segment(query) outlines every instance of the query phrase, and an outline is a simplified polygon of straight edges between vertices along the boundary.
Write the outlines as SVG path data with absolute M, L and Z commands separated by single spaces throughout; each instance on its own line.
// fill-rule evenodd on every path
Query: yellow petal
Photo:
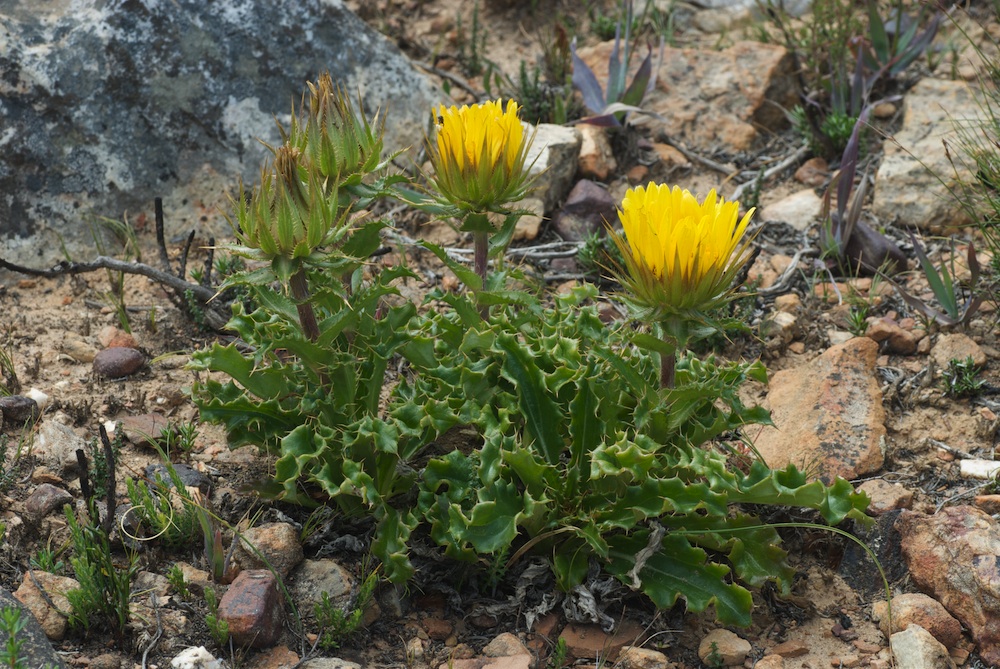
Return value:
M 468 206 L 476 210 L 488 210 L 522 195 L 526 175 L 522 173 L 526 148 L 523 128 L 518 117 L 519 106 L 513 100 L 508 101 L 505 108 L 499 99 L 472 106 L 439 107 L 436 111 L 438 122 L 436 149 L 432 156 L 436 174 L 437 185 L 447 199 L 456 204 Z
M 697 309 L 700 305 L 695 302 L 713 302 L 731 288 L 721 282 L 731 280 L 733 263 L 743 263 L 748 242 L 742 243 L 753 209 L 737 222 L 740 204 L 721 200 L 713 188 L 701 203 L 686 189 L 651 183 L 628 190 L 623 200 L 619 214 L 631 259 L 625 263 L 632 275 L 629 286 L 647 286 L 661 304 L 649 305 L 671 310 Z

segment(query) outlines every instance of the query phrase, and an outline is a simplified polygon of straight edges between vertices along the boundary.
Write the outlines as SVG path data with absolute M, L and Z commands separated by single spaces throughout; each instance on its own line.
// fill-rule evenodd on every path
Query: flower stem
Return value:
M 661 389 L 670 389 L 674 388 L 675 382 L 676 360 L 676 350 L 672 350 L 670 353 L 664 352 L 660 353 L 661 371 Z M 664 339 L 669 343 L 670 339 Z
M 485 231 L 474 231 L 474 262 L 475 270 L 481 281 L 481 286 L 478 292 L 486 289 L 488 262 L 489 233 Z M 480 315 L 485 321 L 488 317 L 489 313 L 489 309 L 487 305 L 480 304 Z
M 311 341 L 316 341 L 319 336 L 318 323 L 312 305 L 309 301 L 310 295 L 306 278 L 305 268 L 299 268 L 291 277 L 289 283 L 292 295 L 295 301 L 303 334 Z
M 688 340 L 688 329 L 683 319 L 675 316 L 668 316 L 658 324 L 657 331 L 665 345 L 660 354 L 661 370 L 661 389 L 672 389 L 675 385 L 675 377 L 678 349 L 684 350 Z

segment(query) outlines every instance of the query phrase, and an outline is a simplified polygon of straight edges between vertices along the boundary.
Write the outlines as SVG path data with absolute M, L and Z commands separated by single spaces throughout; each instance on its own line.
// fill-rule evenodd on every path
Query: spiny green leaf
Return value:
M 517 533 L 517 521 L 524 510 L 524 501 L 516 486 L 511 483 L 498 481 L 491 486 L 481 489 L 479 493 L 480 501 L 474 505 L 468 517 L 460 513 L 458 505 L 451 505 L 453 527 L 460 524 L 465 526 L 456 528 L 461 539 L 468 542 L 481 553 L 493 553 L 510 546 Z
M 594 449 L 591 456 L 591 480 L 606 477 L 618 477 L 626 472 L 630 475 L 626 478 L 631 481 L 644 480 L 655 462 L 654 454 L 639 447 L 635 442 L 624 437 L 613 443 L 604 443 Z
M 758 587 L 768 580 L 776 581 L 783 592 L 789 591 L 795 571 L 786 562 L 787 553 L 780 548 L 781 539 L 776 529 L 761 522 L 757 517 L 745 514 L 736 514 L 728 516 L 701 516 L 697 518 L 689 518 L 673 525 L 682 529 L 690 541 L 710 550 L 727 553 L 736 575 L 750 586 Z M 704 534 L 688 534 L 704 530 Z
M 262 399 L 274 399 L 288 394 L 288 381 L 283 370 L 276 370 L 268 368 L 258 368 L 252 359 L 243 356 L 235 345 L 221 346 L 216 344 L 207 352 L 197 357 L 203 368 L 227 374 L 249 392 Z
M 567 592 L 584 581 L 588 573 L 590 552 L 579 540 L 565 541 L 558 545 L 553 556 L 553 571 L 556 577 L 557 586 L 563 591 Z
M 531 494 L 538 496 L 544 495 L 547 489 L 552 488 L 561 492 L 564 482 L 554 466 L 546 463 L 533 449 L 521 447 L 503 453 L 504 461 L 519 478 Z
M 276 400 L 260 401 L 251 398 L 241 389 L 231 382 L 224 384 L 209 380 L 203 385 L 196 385 L 193 392 L 203 420 L 220 423 L 226 427 L 229 444 L 232 448 L 247 444 L 271 447 L 285 433 L 303 422 L 304 418 L 297 411 L 285 411 Z
M 375 538 L 372 544 L 372 551 L 382 562 L 386 577 L 394 583 L 401 583 L 406 581 L 412 576 L 414 569 L 408 557 L 407 550 L 407 541 L 411 532 L 417 525 L 416 517 L 411 512 L 400 512 L 390 507 L 386 506 L 380 508 L 378 513 Z
M 568 474 L 574 493 L 582 492 L 582 487 L 591 476 L 590 463 L 587 456 L 596 449 L 604 434 L 604 424 L 598 416 L 600 401 L 595 390 L 593 378 L 596 372 L 596 366 L 593 362 L 588 365 L 583 374 L 577 381 L 575 395 L 569 406 L 570 412 L 570 433 L 571 439 L 569 453 Z
M 701 612 L 710 605 L 714 605 L 717 619 L 724 624 L 747 626 L 751 623 L 752 596 L 745 588 L 725 581 L 729 571 L 726 566 L 706 561 L 706 552 L 693 546 L 682 536 L 668 534 L 663 540 L 661 548 L 651 556 L 639 573 L 642 591 L 661 609 L 671 608 L 679 597 L 683 597 L 690 611 Z M 609 571 L 627 584 L 632 583 L 628 573 L 635 565 L 636 555 L 646 547 L 648 532 L 638 532 L 633 535 L 611 538 Z
M 445 497 L 451 502 L 458 502 L 468 498 L 472 481 L 474 480 L 474 471 L 472 465 L 467 456 L 456 450 L 442 457 L 431 460 L 424 469 L 422 492 L 427 491 Z
M 559 425 L 561 413 L 547 391 L 543 376 L 529 353 L 512 335 L 501 335 L 497 340 L 497 344 L 506 355 L 503 367 L 505 374 L 515 385 L 518 391 L 519 407 L 525 420 L 525 428 L 547 463 L 556 464 L 564 449 L 564 442 Z
M 342 252 L 347 256 L 361 260 L 365 260 L 375 252 L 381 244 L 380 231 L 386 227 L 386 223 L 380 219 L 365 224 L 355 230 L 343 247 Z

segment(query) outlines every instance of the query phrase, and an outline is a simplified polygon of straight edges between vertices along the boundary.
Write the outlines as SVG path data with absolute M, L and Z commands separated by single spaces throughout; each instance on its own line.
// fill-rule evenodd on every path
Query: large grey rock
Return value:
M 241 178 L 255 182 L 266 151 L 256 139 L 279 142 L 274 117 L 287 122 L 293 100 L 297 105 L 306 84 L 326 69 L 354 95 L 360 90 L 368 117 L 378 108 L 388 111 L 386 149 L 418 146 L 424 139 L 433 106 L 445 99 L 387 39 L 371 30 L 338 0 L 229 0 L 220 4 L 193 0 L 0 0 L 0 254 L 38 265 L 60 256 L 59 235 L 83 258 L 94 253 L 84 217 L 88 212 L 119 219 L 127 211 L 132 222 L 151 219 L 153 197 L 164 196 L 169 236 L 195 227 L 205 234 L 229 231 L 221 215 L 228 209 L 227 191 Z

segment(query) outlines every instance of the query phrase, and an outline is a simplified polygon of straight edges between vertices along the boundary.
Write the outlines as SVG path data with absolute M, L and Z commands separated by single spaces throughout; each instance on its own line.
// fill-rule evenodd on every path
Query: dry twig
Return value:
M 145 276 L 183 295 L 189 291 L 204 309 L 206 324 L 217 331 L 223 329 L 229 317 L 224 311 L 223 305 L 211 302 L 217 293 L 207 287 L 187 281 L 170 273 L 139 262 L 129 262 L 105 256 L 97 256 L 92 262 L 76 262 L 62 261 L 48 269 L 41 269 L 24 266 L 0 258 L 0 268 L 31 276 L 50 278 L 66 275 L 84 274 L 102 269 Z

